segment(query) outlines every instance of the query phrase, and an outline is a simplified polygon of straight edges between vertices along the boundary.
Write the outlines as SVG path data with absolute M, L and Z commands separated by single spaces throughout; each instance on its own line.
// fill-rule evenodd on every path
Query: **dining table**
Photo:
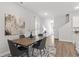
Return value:
M 44 37 L 45 36 L 41 36 L 35 37 L 35 36 L 32 38 L 28 38 L 28 37 L 16 39 L 12 41 L 16 44 L 19 45 L 20 45 L 24 47 L 27 47 L 28 49 L 27 54 L 28 58 L 30 55 L 29 51 L 29 47 L 34 44 L 38 41 L 43 39 Z

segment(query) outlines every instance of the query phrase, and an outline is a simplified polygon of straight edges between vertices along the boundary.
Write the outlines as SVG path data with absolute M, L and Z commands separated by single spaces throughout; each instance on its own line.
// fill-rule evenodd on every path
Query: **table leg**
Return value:
M 29 47 L 28 45 L 27 53 L 27 57 L 29 57 Z

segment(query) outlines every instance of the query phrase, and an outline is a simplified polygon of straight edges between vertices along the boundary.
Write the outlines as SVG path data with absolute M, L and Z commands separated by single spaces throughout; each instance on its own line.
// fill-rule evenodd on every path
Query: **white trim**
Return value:
M 74 43 L 74 41 L 68 40 L 60 40 L 59 38 L 59 41 L 71 42 Z

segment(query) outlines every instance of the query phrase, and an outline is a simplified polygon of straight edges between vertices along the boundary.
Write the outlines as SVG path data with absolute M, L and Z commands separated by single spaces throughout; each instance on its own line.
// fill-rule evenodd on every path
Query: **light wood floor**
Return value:
M 76 57 L 77 55 L 76 51 L 75 46 L 73 43 L 69 42 L 60 41 L 56 40 L 55 42 L 56 52 L 56 57 Z

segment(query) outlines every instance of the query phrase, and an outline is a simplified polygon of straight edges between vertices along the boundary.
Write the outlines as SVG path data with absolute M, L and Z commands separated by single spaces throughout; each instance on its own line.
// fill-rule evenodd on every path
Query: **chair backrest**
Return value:
M 45 37 L 41 40 L 40 44 L 39 48 L 40 46 L 40 49 L 44 49 L 46 46 L 45 47 L 46 41 L 46 37 Z
M 11 55 L 14 56 L 20 56 L 22 53 L 11 40 L 8 40 L 9 47 Z
M 38 34 L 38 36 L 43 36 L 43 34 Z
M 20 38 L 25 38 L 25 36 L 24 35 L 20 35 Z

